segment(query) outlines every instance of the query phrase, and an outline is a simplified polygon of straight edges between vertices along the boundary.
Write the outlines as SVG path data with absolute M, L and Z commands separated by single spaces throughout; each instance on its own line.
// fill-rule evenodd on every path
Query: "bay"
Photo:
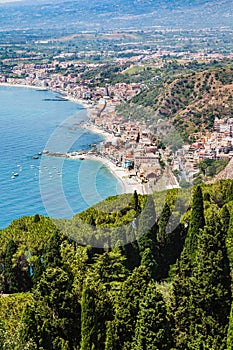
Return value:
M 46 149 L 55 152 L 79 151 L 90 148 L 90 144 L 98 144 L 104 140 L 101 136 L 79 128 L 78 124 L 87 119 L 87 112 L 81 105 L 68 101 L 56 101 L 57 95 L 50 91 L 42 91 L 25 88 L 0 86 L 0 228 L 4 228 L 13 220 L 22 216 L 39 214 L 56 218 L 70 218 L 75 214 L 86 209 L 97 202 L 122 191 L 121 185 L 118 181 L 106 167 L 98 162 L 86 160 L 74 160 L 52 157 L 43 155 L 36 159 L 31 158 Z M 13 176 L 16 172 L 19 176 Z

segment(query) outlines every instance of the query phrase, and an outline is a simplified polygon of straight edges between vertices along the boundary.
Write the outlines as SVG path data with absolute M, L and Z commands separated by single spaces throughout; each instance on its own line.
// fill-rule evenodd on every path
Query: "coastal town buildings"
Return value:
M 164 169 L 168 167 L 176 174 L 188 181 L 191 181 L 193 177 L 198 171 L 198 164 L 206 159 L 218 160 L 223 159 L 230 160 L 233 156 L 233 118 L 230 117 L 225 119 L 215 118 L 213 132 L 209 132 L 204 135 L 197 134 L 193 143 L 188 145 L 184 145 L 179 149 L 173 152 L 167 147 L 167 153 L 158 147 L 160 135 L 154 134 L 143 121 L 134 120 L 125 116 L 121 115 L 116 112 L 116 107 L 124 101 L 125 102 L 140 93 L 141 87 L 140 83 L 118 83 L 114 85 L 109 83 L 104 86 L 93 86 L 90 80 L 81 78 L 81 74 L 71 74 L 64 75 L 58 70 L 75 63 L 71 61 L 60 62 L 54 59 L 54 62 L 49 64 L 30 64 L 22 62 L 17 65 L 13 68 L 15 74 L 24 78 L 7 78 L 2 74 L 0 77 L 0 83 L 17 84 L 31 86 L 52 90 L 62 94 L 66 97 L 85 104 L 88 108 L 90 121 L 95 127 L 111 136 L 111 141 L 103 142 L 101 146 L 98 150 L 98 154 L 109 159 L 117 165 L 125 169 L 127 176 L 133 176 L 140 182 L 149 182 L 154 183 L 162 176 Z M 93 68 L 93 64 L 86 64 L 76 63 L 78 69 L 82 72 L 84 69 Z M 97 63 L 96 67 L 102 66 Z

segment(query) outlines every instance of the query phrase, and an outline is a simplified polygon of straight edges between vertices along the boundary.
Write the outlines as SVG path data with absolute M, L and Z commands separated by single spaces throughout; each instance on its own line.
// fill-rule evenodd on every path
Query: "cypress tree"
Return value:
M 229 322 L 227 338 L 227 350 L 233 350 L 233 303 L 232 301 L 231 310 Z
M 129 224 L 126 231 L 125 236 L 125 242 L 126 244 L 122 247 L 122 251 L 126 258 L 126 259 L 125 263 L 127 268 L 128 268 L 132 271 L 134 268 L 139 266 L 140 264 L 140 255 L 139 250 L 138 243 L 136 239 L 136 225 L 135 227 L 131 224 Z
M 176 273 L 173 283 L 173 292 L 171 312 L 174 320 L 174 333 L 177 350 L 200 350 L 204 349 L 208 350 L 217 349 L 222 350 L 226 349 L 226 338 L 228 322 L 228 318 L 230 311 L 230 302 L 231 298 L 229 261 L 227 255 L 225 241 L 226 235 L 223 230 L 220 220 L 216 213 L 212 213 L 199 239 L 195 260 L 191 262 L 189 254 L 187 254 L 185 248 L 176 269 Z
M 138 212 L 140 208 L 139 203 L 137 191 L 135 190 L 133 195 L 132 202 L 133 209 L 137 212 Z
M 1 318 L 0 321 L 0 348 L 3 349 L 4 347 L 4 327 L 3 329 Z
M 82 296 L 81 310 L 81 350 L 91 349 L 96 350 L 103 350 L 105 345 L 106 339 L 106 330 L 108 322 L 111 320 L 112 306 L 108 295 L 104 286 L 100 283 L 94 283 L 88 280 Z
M 221 215 L 221 219 L 223 227 L 223 230 L 226 234 L 227 232 L 229 227 L 230 219 L 230 214 L 228 209 L 226 205 L 224 205 L 222 209 Z
M 53 268 L 57 267 L 62 266 L 62 259 L 60 251 L 60 248 L 62 241 L 61 233 L 60 233 L 56 231 L 50 238 L 45 248 L 44 260 L 44 264 L 45 268 Z
M 165 245 L 167 241 L 167 227 L 169 220 L 171 216 L 171 213 L 169 205 L 166 203 L 165 203 L 162 211 L 160 216 L 159 223 L 159 227 L 157 235 L 157 239 L 161 246 Z
M 139 305 L 141 300 L 146 292 L 147 286 L 150 280 L 150 276 L 147 270 L 144 266 L 139 266 L 141 267 L 135 269 L 132 274 L 126 280 L 122 285 L 120 293 L 116 301 L 115 310 L 116 310 L 115 315 L 113 322 L 114 336 L 112 340 L 112 344 L 114 344 L 112 350 L 127 349 L 131 349 L 131 345 L 135 331 L 136 322 L 139 309 Z
M 135 242 L 129 243 L 122 247 L 122 251 L 126 258 L 125 264 L 127 268 L 131 271 L 136 267 L 138 267 L 140 264 L 140 258 L 138 244 L 136 240 Z
M 114 326 L 114 322 L 112 321 L 108 321 L 106 325 L 106 335 L 105 348 L 103 349 L 108 350 L 114 350 L 115 346 L 114 348 L 114 335 L 115 331 Z
M 199 241 L 196 257 L 194 264 L 190 287 L 191 294 L 190 305 L 191 310 L 195 318 L 195 322 L 190 325 L 190 336 L 189 349 L 213 349 L 211 348 L 222 350 L 226 349 L 226 342 L 228 321 L 228 317 L 230 313 L 231 293 L 231 284 L 230 271 L 225 242 L 226 235 L 222 229 L 222 225 L 216 213 L 212 213 L 208 220 L 206 227 L 204 229 Z
M 193 260 L 195 256 L 196 249 L 197 247 L 199 234 L 201 229 L 204 227 L 205 223 L 204 213 L 203 200 L 201 187 L 198 185 L 193 195 L 192 206 L 191 214 L 188 232 L 186 243 L 187 250 Z
M 98 336 L 97 337 L 98 331 L 98 327 L 96 311 L 96 294 L 93 288 L 88 287 L 84 289 L 82 297 L 81 310 L 81 350 L 92 349 L 96 349 L 96 347 Z
M 230 217 L 230 220 L 227 233 L 226 242 L 227 249 L 229 261 L 230 261 L 230 267 L 232 271 L 233 269 L 233 248 L 232 250 L 233 244 L 233 210 Z
M 151 278 L 156 279 L 157 279 L 159 274 L 158 269 L 158 263 L 156 259 L 155 258 L 155 254 L 150 248 L 146 248 L 142 254 L 141 265 L 146 267 L 148 271 L 150 274 Z
M 140 304 L 140 309 L 137 318 L 137 320 L 134 341 L 131 348 L 133 350 L 170 350 L 172 345 L 171 332 L 170 323 L 167 315 L 166 306 L 164 302 L 161 294 L 157 291 L 155 283 L 150 283 L 147 289 L 145 296 L 142 300 Z
M 34 342 L 37 346 L 39 349 L 39 343 L 40 343 L 39 339 L 39 335 L 37 332 L 37 327 L 36 314 L 34 305 L 29 305 L 27 304 L 23 313 L 21 321 L 22 323 L 22 328 L 20 334 L 20 336 L 23 342 L 26 343 L 33 340 Z
M 138 230 L 138 245 L 141 258 L 141 264 L 149 268 L 151 275 L 155 278 L 159 278 L 159 274 L 157 266 L 158 266 L 157 259 L 158 261 L 158 254 L 157 239 L 156 235 L 157 231 L 157 226 L 155 213 L 154 202 L 152 196 L 148 196 L 148 198 L 144 209 L 140 215 L 139 219 Z M 148 258 L 148 254 L 150 255 L 151 263 L 149 262 Z
M 188 350 L 189 330 L 190 324 L 194 321 L 190 312 L 190 297 L 191 299 L 190 290 L 190 279 L 192 275 L 192 268 L 190 259 L 187 253 L 185 247 L 180 258 L 177 262 L 175 267 L 172 293 L 170 310 L 171 316 L 173 320 L 173 333 L 175 344 L 175 348 L 178 350 Z
M 17 266 L 13 266 L 13 257 L 17 250 L 17 246 L 13 240 L 9 240 L 6 250 L 6 254 L 4 262 L 4 275 L 3 273 L 4 279 L 4 288 L 3 288 L 5 293 L 15 293 L 20 291 L 19 272 Z
M 139 217 L 138 226 L 138 242 L 140 253 L 144 251 L 147 248 L 153 248 L 157 242 L 156 237 L 157 226 L 156 223 L 156 217 L 154 203 L 153 199 L 151 195 L 149 195 L 146 202 L 145 206 L 141 213 Z
M 233 182 L 232 180 L 227 188 L 226 198 L 227 202 L 232 201 L 233 199 Z
M 34 286 L 38 283 L 42 275 L 45 270 L 44 263 L 43 265 L 42 258 L 39 256 L 35 262 L 33 266 L 33 272 L 32 281 Z
M 40 217 L 39 214 L 35 214 L 33 219 L 34 221 L 34 223 L 36 223 L 40 221 Z

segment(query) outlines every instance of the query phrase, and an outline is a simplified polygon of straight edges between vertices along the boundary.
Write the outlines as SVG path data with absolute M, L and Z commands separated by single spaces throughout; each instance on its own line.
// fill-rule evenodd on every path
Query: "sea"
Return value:
M 6 228 L 13 220 L 23 216 L 30 216 L 38 214 L 55 218 L 69 218 L 108 197 L 122 192 L 122 185 L 106 166 L 99 162 L 88 160 L 75 160 L 50 156 L 40 153 L 45 150 L 62 153 L 87 150 L 91 150 L 94 144 L 98 148 L 103 139 L 101 135 L 92 133 L 86 129 L 80 128 L 80 124 L 88 119 L 86 109 L 81 105 L 62 99 L 60 95 L 50 91 L 8 86 L 0 86 L 0 228 Z

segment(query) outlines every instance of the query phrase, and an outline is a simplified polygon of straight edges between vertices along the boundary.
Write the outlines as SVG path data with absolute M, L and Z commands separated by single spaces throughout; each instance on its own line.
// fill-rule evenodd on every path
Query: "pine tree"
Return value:
M 161 294 L 157 291 L 155 283 L 150 283 L 147 289 L 145 296 L 142 300 L 140 304 L 140 310 L 138 314 L 137 319 L 134 341 L 131 348 L 133 350 L 170 350 L 172 344 L 170 323 L 167 315 L 166 306 L 164 302 Z
M 205 224 L 204 211 L 203 202 L 202 191 L 200 186 L 197 186 L 196 190 L 194 192 L 193 197 L 191 214 L 189 226 L 187 239 L 186 240 L 186 244 L 187 250 L 193 260 L 195 256 L 196 249 L 197 247 L 199 234 L 201 229 L 203 228 Z
M 97 255 L 94 260 L 96 262 L 92 266 L 92 271 L 90 274 L 93 280 L 101 282 L 105 286 L 107 290 L 114 289 L 119 289 L 118 287 L 121 282 L 124 281 L 129 272 L 125 266 L 125 262 L 126 258 L 121 254 L 120 248 L 115 248 L 110 252 L 106 252 L 101 255 Z
M 26 342 L 31 339 L 44 349 L 49 350 L 57 350 L 72 349 L 78 346 L 80 341 L 80 332 L 81 311 L 72 287 L 73 280 L 72 276 L 60 268 L 47 268 L 34 291 L 34 305 L 26 309 L 25 313 L 22 319 L 23 327 L 23 332 L 22 336 Z

